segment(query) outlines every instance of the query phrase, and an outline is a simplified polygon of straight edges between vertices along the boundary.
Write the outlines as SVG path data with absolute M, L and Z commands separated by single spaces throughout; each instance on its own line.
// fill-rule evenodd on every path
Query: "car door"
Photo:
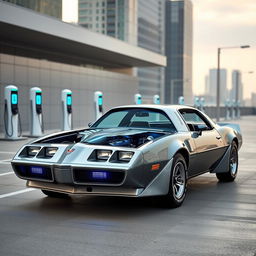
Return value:
M 224 143 L 221 136 L 218 132 L 199 111 L 192 109 L 185 110 L 179 110 L 184 120 L 187 124 L 189 128 L 196 147 L 194 152 L 191 156 L 189 168 L 189 176 L 194 176 L 207 171 L 222 157 L 225 151 Z

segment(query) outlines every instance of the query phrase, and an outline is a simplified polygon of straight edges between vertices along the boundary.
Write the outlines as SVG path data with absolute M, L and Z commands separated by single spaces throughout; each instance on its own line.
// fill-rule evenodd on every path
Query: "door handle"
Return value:
M 216 139 L 220 140 L 222 137 L 220 136 L 216 136 Z

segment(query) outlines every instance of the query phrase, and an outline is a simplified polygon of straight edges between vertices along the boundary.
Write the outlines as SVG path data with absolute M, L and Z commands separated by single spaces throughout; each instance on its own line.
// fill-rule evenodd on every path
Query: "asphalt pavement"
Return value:
M 68 199 L 55 199 L 46 197 L 39 190 L 27 189 L 24 181 L 17 178 L 13 173 L 9 161 L 17 150 L 25 141 L 12 142 L 0 141 L 0 256 L 23 256 L 46 256 L 85 255 L 96 256 L 100 255 L 151 256 L 169 255 L 184 256 L 191 255 L 196 256 L 205 255 L 256 256 L 256 116 L 248 116 L 237 122 L 241 125 L 244 142 L 239 154 L 239 172 L 236 181 L 232 183 L 219 183 L 214 174 L 205 174 L 189 181 L 187 197 L 183 205 L 176 209 L 163 209 L 153 199 L 147 198 L 143 199 L 82 196 L 73 196 Z

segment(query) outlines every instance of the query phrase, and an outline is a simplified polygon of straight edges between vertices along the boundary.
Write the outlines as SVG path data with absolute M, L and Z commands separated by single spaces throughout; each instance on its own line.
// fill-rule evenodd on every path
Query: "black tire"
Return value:
M 168 208 L 176 208 L 182 205 L 186 195 L 187 185 L 187 166 L 186 162 L 184 158 L 181 154 L 177 153 L 174 157 L 171 171 L 168 194 L 162 197 L 162 201 L 163 205 L 164 206 Z
M 57 198 L 68 198 L 69 196 L 67 194 L 56 192 L 45 190 L 41 190 L 43 194 L 47 195 L 48 197 Z
M 234 181 L 237 175 L 238 169 L 238 149 L 237 145 L 233 140 L 232 144 L 229 158 L 229 162 L 228 171 L 223 173 L 216 173 L 216 176 L 220 182 L 230 182 Z

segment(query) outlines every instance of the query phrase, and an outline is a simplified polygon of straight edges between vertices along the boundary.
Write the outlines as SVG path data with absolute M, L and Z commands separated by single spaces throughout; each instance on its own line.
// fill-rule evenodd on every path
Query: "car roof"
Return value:
M 186 108 L 186 109 L 190 108 L 191 109 L 196 109 L 190 106 L 184 105 L 176 105 L 160 104 L 140 104 L 138 105 L 126 105 L 115 107 L 112 109 L 123 108 L 150 108 L 162 110 L 171 110 L 176 111 L 180 109 Z

